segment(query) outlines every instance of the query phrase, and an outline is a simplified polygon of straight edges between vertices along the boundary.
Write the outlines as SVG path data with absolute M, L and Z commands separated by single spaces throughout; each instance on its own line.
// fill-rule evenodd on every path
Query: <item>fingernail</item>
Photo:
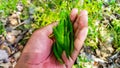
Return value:
M 72 17 L 76 14 L 78 13 L 78 9 L 77 8 L 73 8 L 75 9 L 72 9 L 71 13 L 71 17 Z
M 73 8 L 72 13 L 77 13 L 78 11 L 78 9 L 77 8 Z
M 80 12 L 80 16 L 84 15 L 88 15 L 88 12 L 86 10 L 83 10 Z

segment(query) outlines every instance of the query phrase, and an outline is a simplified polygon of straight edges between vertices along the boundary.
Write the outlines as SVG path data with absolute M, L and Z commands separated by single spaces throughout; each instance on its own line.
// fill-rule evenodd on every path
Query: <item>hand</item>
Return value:
M 74 50 L 70 58 L 71 59 L 67 59 L 65 52 L 63 52 L 62 57 L 62 58 L 65 63 L 66 64 L 60 64 L 55 57 L 52 51 L 52 48 L 53 40 L 48 37 L 51 33 L 52 35 L 53 29 L 52 31 L 53 26 L 56 26 L 57 24 L 58 23 L 53 23 L 34 32 L 29 40 L 26 45 L 18 62 L 15 67 L 16 68 L 72 68 L 72 66 L 74 63 L 77 57 L 84 42 L 84 41 L 86 38 L 88 30 L 88 18 L 87 11 L 84 10 L 80 12 L 79 16 L 78 14 L 78 10 L 76 9 L 74 9 L 71 11 L 70 18 L 73 24 L 75 36 L 74 46 Z

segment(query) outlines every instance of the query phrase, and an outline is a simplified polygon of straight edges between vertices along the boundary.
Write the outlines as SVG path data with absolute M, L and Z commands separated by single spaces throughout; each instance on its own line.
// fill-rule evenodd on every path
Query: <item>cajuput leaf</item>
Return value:
M 54 44 L 53 45 L 53 51 L 55 56 L 60 63 L 63 63 L 63 61 L 61 57 L 62 57 L 62 54 L 64 50 L 68 59 L 69 59 L 70 56 L 73 51 L 74 47 L 74 37 L 73 28 L 72 24 L 70 20 L 69 11 L 61 10 L 60 16 L 58 17 L 60 17 L 60 21 L 59 21 L 58 25 L 53 28 L 53 32 L 55 40 Z

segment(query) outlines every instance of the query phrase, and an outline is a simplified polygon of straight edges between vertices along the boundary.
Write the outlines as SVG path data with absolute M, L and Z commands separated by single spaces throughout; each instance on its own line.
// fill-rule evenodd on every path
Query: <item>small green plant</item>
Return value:
M 92 68 L 92 65 L 89 64 L 92 61 L 87 59 L 85 55 L 80 55 L 80 56 L 79 55 L 76 62 L 78 63 L 74 65 L 73 66 L 72 68 Z M 86 64 L 85 64 L 86 63 Z M 88 63 L 88 64 L 87 63 Z M 86 65 L 87 64 L 87 65 Z M 88 64 L 89 64 L 89 65 Z
M 120 51 L 120 20 L 113 20 L 112 23 L 112 27 L 111 25 L 110 31 L 113 32 L 114 36 L 112 37 L 114 37 L 114 41 L 113 41 L 115 49 L 116 47 L 118 51 L 119 49 Z
M 98 41 L 97 39 L 99 34 L 97 29 L 99 28 L 97 24 L 96 26 L 96 21 L 99 20 L 103 19 L 102 18 L 102 10 L 103 2 L 99 0 L 100 1 L 88 0 L 84 0 L 83 7 L 82 5 L 81 9 L 86 9 L 88 11 L 89 15 L 88 14 L 89 19 L 88 17 L 88 25 L 89 25 L 88 29 L 89 27 L 88 36 L 85 42 L 85 45 L 90 46 L 94 49 L 98 48 L 97 47 Z
M 17 10 L 17 5 L 19 1 L 20 3 L 20 1 L 24 4 L 22 5 L 26 5 L 27 3 L 27 1 L 26 0 L 0 0 L 0 15 L 2 15 L 6 17 Z
M 113 40 L 112 44 L 114 45 L 112 46 L 116 48 L 116 51 L 120 51 L 120 41 L 119 43 L 120 39 L 120 21 L 118 16 L 118 20 L 116 15 L 116 18 L 115 19 L 114 17 L 113 19 L 108 25 L 108 31 L 112 34 Z M 113 14 L 120 14 L 119 7 L 116 3 L 115 0 L 111 0 L 111 2 L 109 4 L 110 8 L 111 6 L 111 11 L 109 11 Z
M 66 9 L 71 10 L 71 9 L 76 7 L 77 8 L 78 8 L 79 2 L 79 0 L 58 0 L 60 1 L 56 0 L 58 1 L 54 0 L 50 1 L 51 0 L 44 1 L 38 0 L 40 1 L 33 1 L 33 5 L 34 4 L 36 8 L 35 7 L 34 20 L 34 24 L 33 24 L 36 29 L 44 26 L 56 21 L 59 21 L 60 17 L 59 19 L 59 14 L 61 10 L 62 9 Z
M 8 15 L 16 10 L 16 6 L 19 0 L 0 0 L 0 9 L 1 13 L 0 14 L 3 14 L 4 16 L 8 16 Z

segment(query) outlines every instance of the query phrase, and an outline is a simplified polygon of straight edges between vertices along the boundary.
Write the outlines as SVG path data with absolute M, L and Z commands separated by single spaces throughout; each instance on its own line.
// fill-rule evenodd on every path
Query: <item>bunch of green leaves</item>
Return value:
M 65 11 L 67 10 L 62 10 L 60 14 L 60 20 L 57 26 L 53 28 L 53 32 L 55 39 L 55 43 L 53 45 L 53 50 L 55 57 L 56 55 L 57 60 L 61 62 L 62 63 L 63 63 L 62 58 L 62 54 L 64 50 L 68 59 L 69 59 L 70 56 L 73 51 L 74 47 L 74 43 L 73 30 L 72 24 L 70 20 L 69 12 Z

